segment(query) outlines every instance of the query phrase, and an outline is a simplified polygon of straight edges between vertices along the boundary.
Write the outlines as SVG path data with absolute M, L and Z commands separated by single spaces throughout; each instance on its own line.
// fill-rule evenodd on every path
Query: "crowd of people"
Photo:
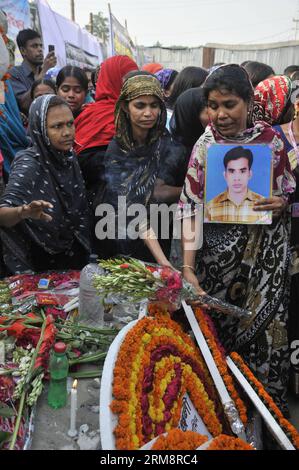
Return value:
M 147 64 L 139 69 L 134 60 L 126 56 L 110 57 L 88 76 L 80 67 L 65 65 L 54 78 L 50 71 L 56 68 L 55 50 L 44 56 L 41 36 L 35 31 L 28 29 L 19 32 L 17 43 L 23 58 L 22 65 L 10 67 L 5 78 L 5 103 L 0 105 L 0 151 L 3 183 L 0 204 L 1 268 L 3 275 L 29 271 L 35 272 L 56 269 L 82 269 L 92 251 L 102 258 L 123 254 L 182 270 L 183 275 L 196 289 L 250 310 L 254 314 L 247 321 L 211 313 L 226 351 L 238 350 L 264 384 L 284 414 L 288 416 L 287 389 L 290 378 L 290 343 L 299 338 L 299 322 L 296 307 L 299 290 L 299 209 L 299 170 L 299 98 L 296 94 L 299 66 L 291 66 L 279 75 L 268 65 L 251 61 L 240 64 L 216 64 L 209 71 L 195 65 L 179 71 L 165 68 L 160 64 Z M 253 197 L 253 192 L 244 192 L 253 214 L 272 210 L 272 224 L 244 223 L 207 223 L 196 226 L 196 215 L 205 202 L 205 170 L 208 150 L 212 144 L 235 145 L 240 149 L 228 157 L 223 172 L 239 171 L 236 161 L 246 159 L 242 173 L 251 171 L 251 158 L 239 153 L 243 146 L 260 143 L 270 146 L 272 154 L 272 194 L 268 197 Z M 163 216 L 158 214 L 158 229 L 152 225 L 152 207 L 177 205 L 176 218 L 182 222 L 182 241 L 170 239 L 173 220 L 169 219 L 170 236 L 165 238 L 159 231 Z M 129 229 L 136 205 L 142 205 L 146 212 L 132 235 Z M 203 246 L 190 248 L 185 227 L 195 236 L 199 230 L 203 231 Z M 225 200 L 227 211 L 234 210 L 241 201 L 233 200 L 227 191 L 220 196 Z M 100 226 L 105 232 L 115 235 L 107 238 L 98 236 Z M 119 204 L 120 197 L 125 199 L 127 218 Z M 109 206 L 114 210 L 108 217 L 100 208 Z M 5 32 L 1 27 L 3 41 L 8 44 Z M 292 374 L 299 373 L 293 366 Z

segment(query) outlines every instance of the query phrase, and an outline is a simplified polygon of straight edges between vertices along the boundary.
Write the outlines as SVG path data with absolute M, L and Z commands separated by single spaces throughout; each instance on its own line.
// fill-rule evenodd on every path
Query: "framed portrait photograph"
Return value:
M 206 159 L 205 174 L 204 222 L 213 223 L 258 224 L 272 224 L 272 211 L 255 211 L 254 208 L 259 201 L 272 196 L 272 152 L 270 146 L 265 144 L 240 145 L 212 144 L 208 150 Z

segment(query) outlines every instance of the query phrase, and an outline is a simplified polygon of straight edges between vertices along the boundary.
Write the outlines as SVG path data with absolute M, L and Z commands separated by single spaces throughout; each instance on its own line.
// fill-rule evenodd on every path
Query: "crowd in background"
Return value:
M 44 55 L 41 36 L 33 30 L 21 30 L 16 40 L 24 61 L 20 66 L 13 66 L 13 48 L 6 35 L 5 15 L 0 14 L 2 38 L 10 51 L 10 67 L 4 79 L 5 101 L 0 107 L 1 198 L 0 203 L 1 268 L 3 276 L 20 272 L 71 268 L 80 269 L 85 265 L 91 252 L 103 257 L 123 254 L 181 269 L 185 278 L 197 289 L 249 309 L 255 314 L 249 322 L 239 322 L 227 317 L 213 316 L 223 344 L 227 350 L 238 350 L 262 380 L 283 412 L 288 416 L 287 385 L 291 376 L 299 373 L 294 367 L 290 373 L 290 344 L 299 337 L 298 302 L 299 298 L 299 220 L 298 215 L 299 111 L 299 81 L 299 66 L 291 65 L 279 76 L 269 65 L 251 61 L 240 64 L 216 64 L 209 70 L 194 66 L 178 71 L 165 68 L 160 64 L 145 64 L 140 70 L 134 60 L 126 56 L 109 57 L 95 70 L 84 70 L 70 64 L 58 70 L 54 50 Z M 186 250 L 184 236 L 182 240 L 182 253 L 170 236 L 167 241 L 157 233 L 152 237 L 152 228 L 147 217 L 140 229 L 140 236 L 136 239 L 129 238 L 126 231 L 132 217 L 123 226 L 118 204 L 118 196 L 125 196 L 128 206 L 138 203 L 148 208 L 154 203 L 178 204 L 179 210 L 187 204 L 192 208 L 188 216 L 182 215 L 183 223 L 193 224 L 196 204 L 204 202 L 204 172 L 207 150 L 212 143 L 267 143 L 273 150 L 273 195 L 256 205 L 256 210 L 273 210 L 272 225 L 205 224 L 204 243 L 200 251 Z M 124 234 L 113 240 L 98 240 L 95 229 L 104 216 L 96 210 L 102 204 L 111 204 L 115 209 L 114 220 L 107 221 Z M 240 292 L 235 289 L 238 282 L 243 286 Z

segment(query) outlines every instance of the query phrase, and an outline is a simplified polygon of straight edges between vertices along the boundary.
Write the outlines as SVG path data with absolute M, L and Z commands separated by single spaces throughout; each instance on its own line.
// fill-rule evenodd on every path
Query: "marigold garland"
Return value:
M 203 444 L 208 441 L 207 436 L 199 434 L 195 432 L 191 431 L 183 431 L 179 429 L 171 429 L 166 436 L 162 435 L 156 440 L 150 450 L 194 450 Z
M 212 327 L 212 322 L 206 314 L 199 308 L 195 308 L 195 315 L 204 336 L 208 344 L 210 350 L 213 356 L 214 360 L 226 386 L 228 391 L 238 410 L 241 420 L 245 426 L 247 422 L 247 411 L 246 407 L 244 403 L 240 397 L 234 385 L 233 380 L 226 363 L 224 349 L 220 344 L 215 332 L 213 332 Z
M 158 435 L 178 426 L 181 412 L 183 394 L 187 392 L 208 430 L 215 437 L 222 432 L 221 416 L 222 409 L 218 396 L 205 364 L 197 348 L 189 336 L 184 333 L 179 325 L 163 314 L 157 314 L 155 319 L 146 317 L 138 321 L 136 325 L 128 332 L 120 348 L 114 369 L 113 393 L 114 399 L 111 404 L 112 412 L 118 415 L 118 423 L 114 431 L 116 442 L 116 448 L 130 450 L 137 449 Z
M 206 450 L 211 451 L 224 451 L 222 450 L 236 451 L 241 450 L 239 451 L 251 450 L 255 450 L 252 446 L 239 438 L 234 437 L 222 434 L 213 439 L 212 443 L 210 444 Z
M 259 396 L 270 412 L 277 421 L 286 434 L 292 442 L 294 446 L 298 451 L 299 448 L 299 434 L 295 428 L 283 415 L 271 397 L 266 391 L 262 384 L 255 376 L 251 371 L 239 354 L 233 351 L 230 356 L 235 363 L 239 368 L 255 391 Z

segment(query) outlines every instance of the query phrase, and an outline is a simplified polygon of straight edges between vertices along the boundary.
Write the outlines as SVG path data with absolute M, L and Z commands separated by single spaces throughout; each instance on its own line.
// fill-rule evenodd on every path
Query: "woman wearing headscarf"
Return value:
M 218 298 L 240 306 L 252 312 L 251 318 L 241 320 L 210 312 L 213 317 L 221 340 L 226 350 L 239 352 L 269 392 L 283 413 L 288 413 L 287 400 L 287 385 L 289 365 L 289 352 L 287 335 L 289 271 L 290 256 L 289 233 L 289 218 L 286 209 L 289 199 L 295 190 L 295 183 L 284 146 L 279 134 L 264 122 L 258 122 L 253 125 L 248 119 L 253 100 L 253 88 L 245 69 L 236 64 L 229 64 L 218 68 L 208 76 L 204 85 L 204 91 L 207 102 L 210 124 L 194 146 L 179 204 L 179 216 L 183 222 L 183 275 L 201 294 L 205 292 Z M 198 254 L 195 246 L 196 236 L 202 231 L 202 227 L 196 227 L 196 216 L 205 201 L 205 166 L 208 150 L 214 143 L 231 145 L 266 144 L 272 149 L 273 169 L 272 183 L 273 196 L 256 203 L 254 211 L 273 210 L 272 225 L 219 224 L 207 223 L 203 224 L 203 245 Z M 187 227 L 192 229 L 188 232 L 184 231 Z
M 157 63 L 147 63 L 142 66 L 141 70 L 144 71 L 154 74 L 158 72 L 163 69 L 163 66 L 161 64 Z
M 172 115 L 172 110 L 168 108 L 167 103 L 168 99 L 170 96 L 172 92 L 175 78 L 177 77 L 178 73 L 176 70 L 170 69 L 163 69 L 154 74 L 158 79 L 160 83 L 162 88 L 167 111 L 167 118 L 166 127 L 169 131 L 170 120 Z
M 278 75 L 264 80 L 258 84 L 254 91 L 253 118 L 253 122 L 263 121 L 271 125 L 282 124 L 288 122 L 292 119 L 293 108 L 291 100 L 292 86 L 292 82 L 289 77 L 282 75 Z
M 8 184 L 0 202 L 0 217 L 12 213 L 16 212 L 15 208 L 21 205 L 21 210 L 17 210 L 19 219 L 17 224 L 8 223 L 6 227 L 1 228 L 1 237 L 3 245 L 4 261 L 10 273 L 14 273 L 28 271 L 41 271 L 53 269 L 81 269 L 86 263 L 89 251 L 89 231 L 88 210 L 84 184 L 77 159 L 72 150 L 74 138 L 74 121 L 72 113 L 69 107 L 63 99 L 54 95 L 45 95 L 36 99 L 30 107 L 29 120 L 29 129 L 32 142 L 31 147 L 18 153 L 14 160 Z M 40 217 L 36 220 L 26 218 L 26 212 L 31 202 L 43 200 L 50 204 L 45 208 L 44 216 L 40 211 Z M 51 220 L 46 215 L 51 215 Z
M 206 102 L 202 88 L 190 88 L 180 95 L 175 105 L 174 112 L 170 124 L 170 131 L 173 137 L 184 145 L 190 153 L 190 156 L 194 145 L 199 138 L 204 132 L 205 128 L 209 121 L 207 111 Z
M 102 182 L 103 162 L 103 158 L 108 145 L 112 139 L 115 133 L 114 118 L 114 110 L 123 82 L 123 78 L 129 71 L 138 70 L 137 64 L 127 56 L 114 56 L 104 61 L 101 66 L 97 81 L 95 103 L 87 105 L 75 121 L 76 134 L 75 139 L 75 150 L 78 156 L 80 166 L 86 186 L 89 202 L 93 204 L 94 196 Z
M 0 78 L 4 84 L 4 103 L 0 104 L 0 153 L 2 153 L 4 162 L 3 161 L 4 179 L 7 182 L 11 164 L 17 152 L 22 149 L 26 148 L 29 144 L 15 97 L 8 75 L 5 73 L 9 65 L 9 56 L 7 48 L 8 44 L 8 39 L 5 33 L 7 29 L 7 20 L 5 15 L 0 11 L 2 18 L 0 22 L 0 36 L 1 42 L 0 46 L 1 68 L 3 69 Z M 6 53 L 7 60 L 2 64 Z M 2 24 L 5 22 L 6 26 Z
M 106 256 L 121 254 L 131 255 L 144 260 L 153 260 L 151 255 L 140 238 L 134 239 L 128 233 L 129 224 L 133 217 L 127 217 L 126 222 L 122 222 L 124 214 L 119 211 L 119 197 L 124 197 L 127 211 L 134 204 L 139 204 L 148 212 L 151 208 L 151 203 L 163 203 L 170 204 L 178 200 L 183 181 L 187 163 L 185 148 L 180 144 L 174 142 L 165 128 L 166 116 L 166 111 L 161 88 L 157 78 L 150 75 L 137 75 L 125 80 L 115 111 L 115 117 L 116 135 L 108 147 L 105 158 L 105 193 L 101 202 L 109 204 L 114 208 L 116 224 L 115 231 L 117 235 L 115 240 L 100 241 L 99 248 Z M 169 240 L 165 240 L 165 250 L 169 253 L 170 245 Z M 100 238 L 98 229 L 95 234 Z M 110 216 L 109 221 L 111 226 L 112 221 Z

